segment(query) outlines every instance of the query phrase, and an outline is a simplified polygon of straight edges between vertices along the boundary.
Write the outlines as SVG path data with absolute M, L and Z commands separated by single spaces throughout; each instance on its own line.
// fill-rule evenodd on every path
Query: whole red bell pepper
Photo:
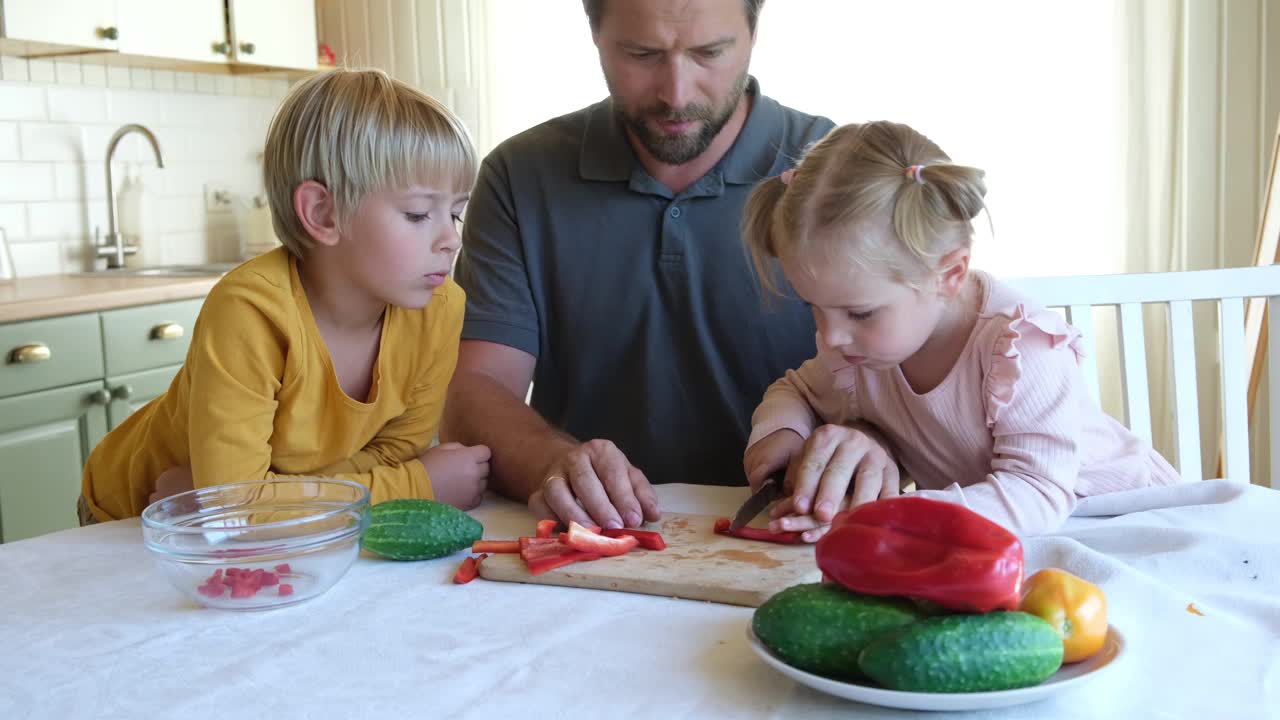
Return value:
M 876 595 L 923 598 L 953 610 L 976 612 L 1018 608 L 1023 577 L 1023 553 L 1021 543 L 1013 533 L 961 505 L 918 497 L 906 496 L 868 503 L 835 516 L 831 530 L 816 544 L 815 555 L 818 567 L 828 578 L 854 592 Z

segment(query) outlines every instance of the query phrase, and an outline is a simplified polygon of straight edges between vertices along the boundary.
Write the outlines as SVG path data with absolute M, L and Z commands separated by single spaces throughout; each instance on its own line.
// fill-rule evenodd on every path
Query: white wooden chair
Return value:
M 1219 342 L 1225 477 L 1234 481 L 1250 482 L 1249 426 L 1247 391 L 1250 369 L 1245 351 L 1245 306 L 1250 298 L 1264 298 L 1267 305 L 1267 343 L 1258 347 L 1266 354 L 1270 379 L 1269 397 L 1258 401 L 1266 407 L 1270 423 L 1270 487 L 1280 489 L 1280 353 L 1280 277 L 1280 265 L 1182 272 L 1094 276 L 1027 278 L 1005 281 L 1047 307 L 1065 309 L 1069 321 L 1083 333 L 1086 352 L 1084 371 L 1093 398 L 1100 400 L 1093 307 L 1114 306 L 1118 308 L 1120 363 L 1126 425 L 1138 435 L 1151 441 L 1151 412 L 1142 306 L 1161 303 L 1167 307 L 1178 465 L 1185 480 L 1201 480 L 1201 452 L 1192 301 L 1217 301 L 1220 332 Z

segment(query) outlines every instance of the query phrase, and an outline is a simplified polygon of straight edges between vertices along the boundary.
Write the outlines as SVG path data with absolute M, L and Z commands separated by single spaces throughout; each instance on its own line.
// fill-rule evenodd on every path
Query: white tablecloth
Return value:
M 631 594 L 477 581 L 461 587 L 449 582 L 463 554 L 431 562 L 399 563 L 363 558 L 325 595 L 291 608 L 250 614 L 202 609 L 179 596 L 152 565 L 135 520 L 79 529 L 0 546 L 0 718 L 363 718 L 454 717 L 546 718 L 576 713 L 605 718 L 939 717 L 853 704 L 794 684 L 755 658 L 744 637 L 751 609 Z M 1280 492 L 1210 481 L 1086 502 L 1081 512 L 1108 513 L 1154 507 L 1119 517 L 1072 517 L 1063 533 L 1027 542 L 1028 567 L 1059 566 L 1102 585 L 1109 599 L 1110 617 L 1129 643 L 1116 668 L 1085 687 L 1036 704 L 967 715 L 976 718 L 1280 718 Z M 658 494 L 665 509 L 724 515 L 745 497 L 742 489 L 661 486 Z M 522 506 L 493 498 L 475 513 L 491 538 L 525 534 L 532 525 Z M 1187 612 L 1189 602 L 1205 614 Z

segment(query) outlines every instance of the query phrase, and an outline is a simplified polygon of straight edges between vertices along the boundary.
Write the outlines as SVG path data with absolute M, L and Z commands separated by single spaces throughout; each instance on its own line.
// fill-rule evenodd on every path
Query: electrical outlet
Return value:
M 205 185 L 204 191 L 205 203 L 205 208 L 207 213 L 228 213 L 232 210 L 233 204 L 233 195 L 229 187 L 216 183 L 210 183 Z

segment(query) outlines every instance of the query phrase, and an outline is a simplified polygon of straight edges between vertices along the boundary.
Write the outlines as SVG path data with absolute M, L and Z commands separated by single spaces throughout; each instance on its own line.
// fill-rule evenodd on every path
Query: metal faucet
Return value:
M 107 257 L 107 269 L 117 269 L 125 267 L 125 256 L 135 254 L 139 249 L 135 246 L 124 245 L 124 241 L 117 228 L 112 173 L 112 158 L 121 139 L 131 132 L 137 132 L 143 135 L 150 143 L 154 151 L 158 168 L 163 168 L 164 164 L 158 143 L 152 131 L 140 124 L 128 124 L 119 128 L 109 140 L 106 161 L 106 185 L 109 228 L 104 242 L 98 243 L 98 232 L 95 227 L 95 244 L 97 257 Z

